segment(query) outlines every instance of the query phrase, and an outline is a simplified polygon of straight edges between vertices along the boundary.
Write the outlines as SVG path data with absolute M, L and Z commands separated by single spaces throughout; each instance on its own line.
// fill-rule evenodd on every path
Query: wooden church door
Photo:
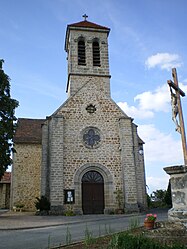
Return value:
M 95 171 L 90 171 L 86 173 L 85 173 L 83 177 L 82 178 L 82 204 L 83 214 L 103 214 L 104 212 L 104 182 L 103 178 L 101 174 Z

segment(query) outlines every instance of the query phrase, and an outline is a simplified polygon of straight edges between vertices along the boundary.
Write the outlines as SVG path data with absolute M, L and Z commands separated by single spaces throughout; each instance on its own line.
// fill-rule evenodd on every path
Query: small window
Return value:
M 91 104 L 86 107 L 87 112 L 92 114 L 93 113 L 96 111 L 96 107 L 93 105 Z
M 98 41 L 94 41 L 92 46 L 93 48 L 93 66 L 100 66 L 100 49 Z
M 81 39 L 78 43 L 78 65 L 86 65 L 86 61 L 85 48 L 85 42 L 82 40 Z

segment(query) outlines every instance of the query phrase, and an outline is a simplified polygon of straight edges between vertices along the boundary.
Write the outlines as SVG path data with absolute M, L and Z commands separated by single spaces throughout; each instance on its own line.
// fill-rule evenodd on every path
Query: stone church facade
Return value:
M 14 140 L 16 152 L 14 156 L 12 188 L 12 207 L 17 202 L 23 202 L 27 210 L 34 210 L 35 197 L 44 195 L 51 201 L 51 212 L 62 213 L 71 205 L 75 213 L 83 214 L 108 213 L 118 208 L 117 192 L 120 196 L 121 205 L 125 212 L 133 212 L 146 208 L 146 190 L 143 147 L 143 142 L 137 134 L 137 126 L 133 123 L 133 119 L 125 114 L 111 98 L 110 89 L 110 79 L 108 49 L 108 37 L 110 29 L 85 20 L 67 26 L 65 44 L 68 62 L 67 100 L 50 116 L 45 119 L 19 119 L 17 129 Z

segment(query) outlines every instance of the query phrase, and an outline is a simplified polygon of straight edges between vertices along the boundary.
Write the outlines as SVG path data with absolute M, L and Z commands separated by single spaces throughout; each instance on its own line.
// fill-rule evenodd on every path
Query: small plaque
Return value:
M 64 203 L 67 204 L 73 204 L 75 201 L 75 190 L 73 189 L 66 189 L 68 190 L 64 190 Z

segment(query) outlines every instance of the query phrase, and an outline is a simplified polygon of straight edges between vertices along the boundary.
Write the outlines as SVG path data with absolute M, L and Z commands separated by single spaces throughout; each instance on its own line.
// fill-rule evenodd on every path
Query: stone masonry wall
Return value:
M 125 195 L 125 208 L 127 212 L 129 210 L 138 211 L 137 201 L 138 199 L 137 193 L 136 178 L 136 171 L 135 166 L 136 168 L 136 163 L 134 153 L 134 147 L 132 123 L 132 119 L 131 118 L 127 118 L 122 117 L 120 120 L 119 124 L 120 128 L 121 155 L 122 167 L 123 179 Z
M 3 208 L 1 209 L 7 208 L 5 209 L 9 209 L 10 203 L 10 182 L 9 184 L 7 183 L 1 183 L 0 186 L 0 209 Z
M 137 127 L 134 123 L 133 126 L 133 131 L 134 147 L 135 165 L 136 178 L 136 182 L 137 194 L 138 202 L 140 209 L 145 209 L 147 205 L 145 204 L 147 203 L 146 198 L 146 189 L 145 176 L 144 161 L 144 157 L 142 153 L 140 156 L 139 151 L 140 147 L 139 142 L 139 138 L 137 134 Z M 141 148 L 142 150 L 144 149 L 142 148 Z
M 68 68 L 68 74 L 71 73 L 76 73 L 81 74 L 79 73 L 88 74 L 92 74 L 109 75 L 109 65 L 108 48 L 107 33 L 105 32 L 99 32 L 95 31 L 89 32 L 91 31 L 72 30 L 70 33 L 69 44 L 68 63 L 69 61 Z M 94 38 L 98 38 L 100 47 L 100 56 L 101 66 L 99 67 L 93 67 L 92 45 L 92 44 Z M 84 38 L 85 42 L 86 60 L 86 66 L 82 66 L 78 65 L 78 38 L 80 37 Z
M 168 219 L 175 222 L 181 222 L 185 224 L 186 224 L 187 220 L 187 165 L 179 165 L 177 166 L 172 166 L 166 167 L 163 169 L 167 172 L 166 173 L 170 175 L 171 190 L 172 200 L 172 207 L 168 212 Z
M 74 94 L 86 84 L 90 82 L 93 82 L 93 76 L 85 76 L 71 75 L 69 79 L 69 90 L 71 93 L 71 97 Z M 97 81 L 101 79 L 100 91 L 102 91 L 108 97 L 110 97 L 110 79 L 109 77 L 95 76 L 94 77 L 96 80 Z
M 58 209 L 63 207 L 64 191 L 63 193 L 64 187 L 64 177 L 63 171 L 64 173 L 64 167 L 63 163 L 64 159 L 64 149 L 63 151 L 64 143 L 64 119 L 62 115 L 56 115 L 54 116 L 53 116 L 50 122 L 50 150 L 49 154 L 50 160 L 49 158 L 50 170 L 50 184 L 49 182 L 50 190 L 50 196 L 51 208 L 54 209 L 58 208 Z
M 49 142 L 49 119 L 47 119 L 43 125 L 42 128 L 42 159 L 41 176 L 41 195 L 44 196 L 46 196 L 49 200 L 50 196 L 49 178 Z
M 35 198 L 40 196 L 40 188 L 41 166 L 41 145 L 39 144 L 17 144 L 15 145 L 16 153 L 14 153 L 14 163 L 12 171 L 13 176 L 12 178 L 13 180 L 11 188 L 11 192 L 12 200 L 11 207 L 15 206 L 16 203 L 19 203 L 24 204 L 24 209 L 29 210 L 35 210 L 35 206 L 34 203 L 36 200 Z
M 68 92 L 69 96 L 71 96 L 83 85 L 84 85 L 85 80 L 87 81 L 87 79 L 82 79 L 87 75 L 104 76 L 109 76 L 109 65 L 108 48 L 107 33 L 105 32 L 101 32 L 95 31 L 95 32 L 76 30 L 72 30 L 70 33 L 68 51 L 68 71 L 69 85 Z M 78 41 L 79 37 L 83 37 L 85 41 L 86 61 L 86 66 L 78 65 Z M 100 47 L 100 60 L 101 64 L 98 68 L 98 66 L 93 66 L 92 43 L 94 38 L 98 38 Z M 110 83 L 108 78 L 106 81 L 107 87 L 105 84 L 104 90 L 105 92 L 106 90 L 109 95 Z M 71 77 L 75 75 L 79 76 L 74 78 Z M 78 77 L 82 75 L 84 76 L 82 77 Z
M 63 115 L 64 117 L 64 189 L 74 188 L 74 184 L 73 180 L 75 171 L 80 167 L 86 164 L 100 164 L 106 167 L 111 173 L 113 177 L 113 193 L 116 189 L 123 189 L 123 178 L 121 162 L 119 118 L 123 115 L 123 117 L 127 117 L 117 106 L 111 99 L 106 97 L 103 91 L 100 91 L 103 87 L 104 82 L 99 78 L 92 77 L 89 82 L 72 97 L 58 110 L 58 114 Z M 131 139 L 126 144 L 125 150 L 129 152 L 126 155 L 126 160 L 130 160 L 130 166 L 128 162 L 124 162 L 127 171 L 123 169 L 126 175 L 126 184 L 125 189 L 127 202 L 135 204 L 137 200 L 136 191 L 136 184 L 133 153 L 133 143 L 131 123 L 125 124 L 127 139 Z M 101 134 L 101 140 L 99 148 L 92 149 L 86 148 L 83 142 L 83 130 L 88 127 L 95 127 L 99 129 Z M 86 111 L 86 107 L 90 104 L 94 104 L 96 108 L 96 112 L 91 114 Z M 115 198 L 110 199 L 110 206 L 113 201 Z

